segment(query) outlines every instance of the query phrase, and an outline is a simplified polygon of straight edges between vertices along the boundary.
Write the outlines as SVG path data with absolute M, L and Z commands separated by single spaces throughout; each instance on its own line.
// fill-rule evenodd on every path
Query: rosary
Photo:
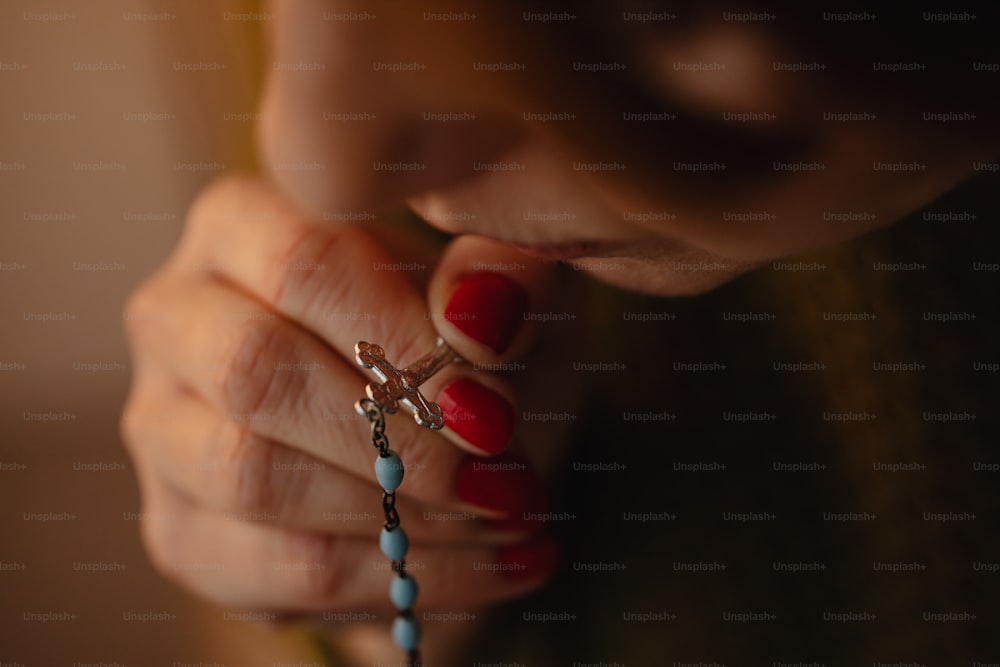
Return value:
M 381 550 L 392 562 L 393 577 L 389 589 L 389 598 L 399 610 L 391 629 L 393 640 L 407 654 L 410 667 L 420 666 L 420 627 L 412 611 L 419 588 L 412 575 L 406 572 L 405 559 L 409 545 L 407 536 L 401 527 L 396 507 L 396 490 L 403 480 L 404 466 L 398 454 L 390 448 L 385 431 L 385 413 L 395 413 L 401 403 L 412 411 L 416 422 L 422 426 L 437 430 L 445 425 L 440 405 L 425 399 L 417 388 L 443 367 L 460 359 L 442 339 L 438 337 L 436 348 L 400 371 L 385 359 L 385 352 L 380 346 L 362 341 L 355 345 L 356 360 L 360 365 L 375 372 L 382 383 L 369 383 L 365 389 L 366 397 L 356 402 L 355 407 L 359 414 L 367 418 L 371 426 L 371 443 L 378 453 L 374 465 L 377 482 L 383 488 L 382 505 L 385 521 L 379 540 Z

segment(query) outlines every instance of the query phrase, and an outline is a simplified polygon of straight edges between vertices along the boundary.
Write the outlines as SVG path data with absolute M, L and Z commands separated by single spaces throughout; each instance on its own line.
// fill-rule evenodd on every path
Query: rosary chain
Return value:
M 395 507 L 396 493 L 392 493 L 384 492 L 382 502 L 385 519 L 385 528 L 390 531 L 398 527 L 400 523 L 398 513 Z
M 364 414 L 371 424 L 371 438 L 373 447 L 378 451 L 380 456 L 385 456 L 388 454 L 389 446 L 388 438 L 385 433 L 385 417 L 382 409 L 374 400 L 367 398 L 363 398 L 358 403 Z
M 385 433 L 385 418 L 383 409 L 376 402 L 369 398 L 365 398 L 358 401 L 358 406 L 371 425 L 371 439 L 373 447 L 384 457 L 389 455 L 389 440 Z M 386 530 L 391 531 L 399 527 L 400 521 L 398 513 L 395 507 L 396 497 L 395 492 L 383 491 L 382 504 L 385 521 L 384 526 Z M 408 667 L 422 667 L 419 649 L 414 648 L 407 652 Z M 393 560 L 391 566 L 393 571 L 403 578 L 407 577 L 405 557 L 398 560 Z M 407 609 L 400 612 L 400 616 L 404 618 L 413 618 L 412 610 Z

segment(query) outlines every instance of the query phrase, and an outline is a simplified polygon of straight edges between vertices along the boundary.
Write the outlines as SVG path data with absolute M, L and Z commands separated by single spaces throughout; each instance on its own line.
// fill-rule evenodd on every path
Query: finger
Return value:
M 346 359 L 354 359 L 354 344 L 363 339 L 381 345 L 389 361 L 401 368 L 433 348 L 438 334 L 426 305 L 407 276 L 411 269 L 426 270 L 425 264 L 395 262 L 369 236 L 350 226 L 332 224 L 324 225 L 301 214 L 271 188 L 258 181 L 244 178 L 227 180 L 205 192 L 191 212 L 191 239 L 184 243 L 176 267 L 206 267 L 249 292 L 254 298 L 312 331 Z M 453 365 L 441 371 L 420 390 L 430 400 L 440 395 L 446 424 L 467 427 L 450 429 L 445 436 L 471 453 L 494 455 L 508 447 L 516 424 L 512 392 L 503 380 Z M 482 361 L 482 351 L 465 344 L 468 362 Z M 532 281 L 541 271 L 535 262 L 522 280 Z M 447 387 L 460 378 L 468 381 Z M 510 315 L 520 321 L 520 311 Z
M 201 277 L 172 278 L 151 284 L 129 304 L 135 324 L 130 334 L 140 356 L 155 363 L 205 400 L 222 418 L 265 438 L 282 443 L 368 482 L 373 479 L 374 452 L 370 446 L 370 426 L 351 409 L 364 384 L 356 370 L 307 332 L 261 307 L 248 296 Z M 402 417 L 392 420 L 391 443 L 409 469 L 400 493 L 433 506 L 465 509 L 493 517 L 513 517 L 536 513 L 543 498 L 540 482 L 527 467 L 479 466 L 464 452 L 446 445 L 441 436 Z M 172 317 L 156 317 L 157 313 L 170 313 Z
M 521 368 L 515 360 L 531 344 L 535 330 L 532 319 L 544 306 L 554 270 L 553 266 L 527 258 L 510 247 L 484 238 L 460 237 L 450 243 L 435 269 L 428 287 L 431 316 L 448 344 L 465 358 L 472 369 L 480 371 L 500 371 Z M 517 412 L 494 400 L 480 388 L 496 379 L 496 375 L 479 373 L 476 382 L 453 381 L 437 394 L 437 399 L 450 419 L 445 420 L 454 438 L 485 453 L 494 454 L 504 449 Z M 493 389 L 496 394 L 512 396 L 501 383 Z
M 142 526 L 143 539 L 155 565 L 170 578 L 197 593 L 228 607 L 295 612 L 309 612 L 387 608 L 387 590 L 394 575 L 389 562 L 374 540 L 350 539 L 233 520 L 195 506 L 156 481 L 144 484 L 147 511 Z M 543 539 L 506 547 L 429 547 L 413 544 L 406 558 L 409 572 L 417 579 L 420 591 L 417 604 L 422 608 L 484 605 L 525 593 L 538 586 L 555 567 L 555 546 L 550 540 Z
M 405 365 L 432 349 L 438 335 L 427 314 L 425 302 L 407 276 L 414 271 L 429 268 L 395 262 L 374 239 L 355 226 L 317 220 L 304 215 L 265 182 L 251 177 L 230 177 L 216 182 L 201 195 L 189 214 L 189 229 L 172 266 L 181 269 L 209 270 L 240 287 L 268 307 L 312 331 L 346 359 L 354 359 L 354 346 L 360 339 L 380 344 L 390 359 Z
M 125 414 L 128 441 L 142 445 L 132 449 L 157 476 L 198 505 L 235 520 L 258 522 L 294 529 L 366 538 L 377 534 L 385 520 L 378 506 L 383 491 L 372 481 L 363 480 L 299 450 L 258 435 L 236 423 L 224 419 L 198 397 L 188 392 L 144 395 L 142 391 L 131 400 Z M 417 502 L 408 502 L 398 510 L 413 541 L 430 543 L 455 542 L 507 543 L 521 539 L 529 524 L 521 524 L 521 537 L 511 530 L 519 527 L 480 520 L 475 514 Z
M 451 242 L 435 268 L 429 287 L 429 306 L 440 333 L 450 345 L 466 359 L 483 369 L 505 368 L 503 362 L 523 355 L 530 343 L 540 311 L 546 307 L 548 293 L 556 270 L 554 265 L 530 258 L 512 247 L 483 237 L 461 236 Z

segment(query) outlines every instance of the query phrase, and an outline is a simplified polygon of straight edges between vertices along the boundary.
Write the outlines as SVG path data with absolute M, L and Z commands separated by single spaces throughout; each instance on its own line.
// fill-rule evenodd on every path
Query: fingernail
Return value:
M 499 566 L 498 570 L 506 577 L 513 579 L 528 579 L 548 574 L 554 571 L 559 561 L 559 548 L 557 543 L 549 537 L 540 537 L 525 543 L 500 547 L 497 552 Z
M 494 529 L 504 532 L 514 532 L 528 534 L 541 531 L 550 515 L 548 497 L 544 490 L 538 484 L 527 490 L 523 502 L 523 506 L 520 512 L 498 519 L 484 519 L 485 524 Z
M 501 354 L 508 348 L 523 321 L 528 301 L 526 292 L 519 284 L 502 275 L 488 272 L 469 273 L 459 282 L 445 308 L 444 317 L 467 336 Z
M 527 511 L 539 493 L 540 483 L 530 466 L 524 460 L 507 453 L 494 458 L 486 459 L 474 456 L 466 456 L 459 466 L 457 489 L 457 495 L 460 500 L 474 506 L 515 517 Z
M 465 441 L 491 455 L 496 455 L 506 449 L 513 433 L 516 418 L 514 410 L 504 397 L 481 384 L 470 379 L 463 378 L 449 384 L 437 395 L 437 402 L 442 408 L 445 424 Z

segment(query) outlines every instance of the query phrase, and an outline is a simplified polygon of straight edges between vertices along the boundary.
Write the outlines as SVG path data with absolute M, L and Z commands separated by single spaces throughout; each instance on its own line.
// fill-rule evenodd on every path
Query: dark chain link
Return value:
M 383 409 L 376 402 L 369 398 L 359 400 L 357 406 L 371 424 L 371 439 L 373 447 L 379 452 L 379 456 L 387 456 L 389 451 L 389 440 L 385 433 L 385 418 Z M 382 504 L 385 520 L 385 529 L 391 531 L 399 527 L 400 521 L 398 513 L 395 507 L 396 494 L 383 491 Z M 407 653 L 408 667 L 422 667 L 421 655 L 418 649 L 413 649 Z M 406 564 L 405 558 L 392 561 L 392 570 L 402 577 L 406 577 Z M 399 612 L 404 617 L 412 617 L 411 609 Z
M 398 513 L 395 507 L 395 503 L 396 497 L 395 493 L 390 493 L 384 492 L 382 502 L 385 519 L 385 525 L 386 530 L 391 531 L 398 527 L 400 523 Z
M 385 433 L 385 429 L 386 423 L 383 409 L 376 402 L 369 398 L 365 398 L 358 401 L 358 407 L 371 424 L 371 439 L 373 447 L 378 451 L 380 456 L 384 456 L 388 455 L 389 445 L 389 440 Z

